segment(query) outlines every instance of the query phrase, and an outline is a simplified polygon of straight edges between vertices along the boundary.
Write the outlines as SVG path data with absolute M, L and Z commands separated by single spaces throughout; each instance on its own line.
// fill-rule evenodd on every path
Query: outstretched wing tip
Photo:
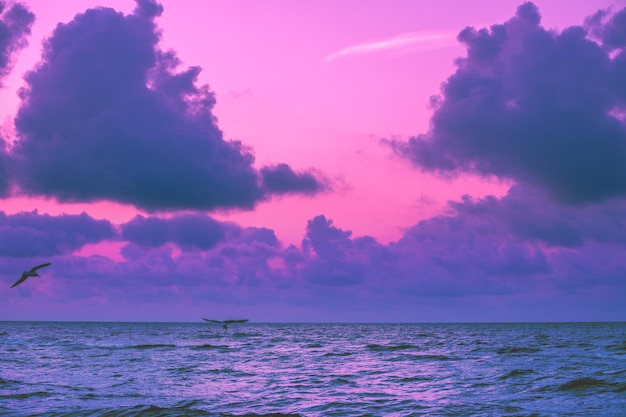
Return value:
M 36 266 L 31 269 L 31 271 L 36 271 L 38 269 L 49 266 L 50 264 L 51 266 L 51 262 L 49 262 L 47 263 L 41 264 Z

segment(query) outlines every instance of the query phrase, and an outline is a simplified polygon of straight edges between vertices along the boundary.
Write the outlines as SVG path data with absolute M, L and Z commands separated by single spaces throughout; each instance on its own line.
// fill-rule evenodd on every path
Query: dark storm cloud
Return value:
M 194 249 L 207 250 L 226 238 L 225 228 L 221 223 L 205 215 L 189 215 L 179 215 L 169 219 L 150 217 L 138 216 L 121 226 L 122 237 L 132 243 L 146 247 L 159 247 L 171 242 L 186 250 Z
M 31 27 L 36 17 L 23 5 L 19 3 L 13 4 L 8 10 L 6 2 L 0 0 L 0 82 L 10 72 L 13 53 L 27 45 L 26 36 L 30 35 Z
M 250 245 L 256 242 L 269 246 L 278 247 L 280 243 L 271 229 L 254 227 L 242 228 L 234 223 L 226 222 L 220 222 L 206 215 L 198 214 L 183 214 L 166 218 L 138 216 L 120 226 L 122 239 L 134 245 L 146 248 L 158 248 L 167 244 L 171 243 L 183 250 L 200 250 L 204 251 L 214 248 L 218 243 L 233 244 L 237 245 L 242 244 Z
M 268 185 L 262 184 L 262 175 L 253 167 L 254 155 L 241 142 L 225 140 L 212 112 L 216 99 L 207 86 L 196 85 L 200 67 L 177 70 L 180 63 L 174 51 L 163 51 L 158 48 L 160 34 L 153 19 L 162 12 L 162 7 L 153 1 L 140 0 L 133 14 L 125 15 L 109 8 L 89 9 L 66 24 L 59 24 L 45 44 L 41 63 L 24 77 L 28 86 L 21 92 L 22 104 L 15 119 L 19 140 L 13 150 L 18 183 L 25 192 L 54 197 L 61 201 L 80 201 L 113 200 L 134 205 L 149 211 L 185 209 L 250 208 L 273 193 L 296 192 L 311 193 L 318 189 L 309 174 L 295 174 L 287 165 L 285 170 L 294 175 L 285 180 L 284 175 L 270 178 Z
M 89 243 L 95 243 L 115 237 L 115 231 L 112 225 L 106 220 L 96 220 L 84 213 L 80 215 L 67 215 L 53 216 L 45 214 L 40 214 L 35 211 L 8 215 L 0 211 L 0 257 L 27 257 L 50 256 L 69 253 Z
M 593 16 L 586 24 L 606 45 L 594 42 L 584 27 L 571 27 L 559 32 L 546 30 L 540 24 L 539 12 L 532 3 L 525 3 L 518 8 L 516 16 L 504 23 L 485 29 L 466 28 L 458 36 L 459 41 L 467 46 L 467 56 L 456 60 L 457 71 L 442 85 L 441 96 L 433 100 L 435 109 L 430 132 L 410 138 L 408 142 L 389 141 L 396 151 L 410 159 L 422 169 L 447 175 L 468 172 L 488 176 L 495 175 L 541 186 L 561 201 L 571 203 L 598 201 L 613 197 L 626 195 L 626 127 L 621 115 L 626 101 L 626 52 L 618 48 L 617 55 L 611 59 L 610 50 L 625 46 L 626 9 L 610 16 Z
M 276 194 L 283 194 L 295 192 L 306 194 L 315 194 L 322 191 L 326 188 L 318 178 L 310 172 L 295 173 L 293 169 L 286 164 L 279 164 L 272 166 L 267 166 L 260 169 L 260 172 L 263 179 L 263 185 L 268 192 Z

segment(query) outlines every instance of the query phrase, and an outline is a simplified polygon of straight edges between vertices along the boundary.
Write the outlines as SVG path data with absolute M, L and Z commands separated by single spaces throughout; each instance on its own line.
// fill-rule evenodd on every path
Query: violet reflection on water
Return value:
M 614 416 L 626 415 L 626 323 L 498 324 L 270 324 L 250 323 L 224 330 L 204 323 L 98 323 L 0 322 L 0 415 L 21 416 L 247 416 L 279 414 L 310 416 L 370 416 L 565 415 Z

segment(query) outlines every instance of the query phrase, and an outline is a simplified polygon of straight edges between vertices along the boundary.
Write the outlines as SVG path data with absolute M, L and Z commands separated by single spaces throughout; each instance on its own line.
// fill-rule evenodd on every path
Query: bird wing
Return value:
M 21 274 L 23 275 L 9 288 L 12 288 L 20 284 L 25 281 L 28 277 L 29 276 L 25 273 Z
M 237 320 L 225 320 L 224 322 L 225 324 L 240 323 L 244 323 L 249 321 L 249 319 L 241 319 Z
M 46 263 L 33 267 L 30 271 L 30 272 L 34 272 L 39 269 L 51 265 L 51 263 Z
M 221 324 L 222 324 L 222 321 L 214 320 L 207 319 L 205 318 L 201 318 L 204 320 L 208 322 L 216 323 Z

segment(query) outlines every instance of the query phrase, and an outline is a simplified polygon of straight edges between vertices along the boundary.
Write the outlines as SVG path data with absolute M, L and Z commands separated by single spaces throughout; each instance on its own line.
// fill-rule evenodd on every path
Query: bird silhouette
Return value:
M 216 320 L 212 320 L 204 318 L 201 318 L 205 321 L 214 323 L 221 324 L 223 329 L 226 330 L 228 329 L 228 325 L 230 324 L 237 323 L 244 323 L 249 321 L 248 319 L 232 320 L 222 320 L 224 321 Z
M 38 273 L 36 271 L 41 268 L 51 265 L 51 263 L 46 263 L 39 265 L 32 268 L 28 271 L 24 271 L 21 276 L 11 287 L 12 288 L 20 284 L 30 277 L 39 277 Z

